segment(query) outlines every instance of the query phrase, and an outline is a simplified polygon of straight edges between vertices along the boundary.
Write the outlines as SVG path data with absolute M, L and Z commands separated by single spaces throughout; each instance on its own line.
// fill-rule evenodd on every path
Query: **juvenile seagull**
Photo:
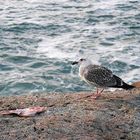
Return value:
M 78 61 L 73 62 L 72 65 L 78 64 L 80 65 L 79 70 L 79 75 L 83 81 L 84 80 L 87 83 L 96 87 L 97 89 L 97 91 L 96 94 L 92 97 L 96 99 L 96 98 L 100 96 L 104 89 L 109 87 L 112 88 L 121 88 L 126 90 L 134 88 L 134 86 L 126 84 L 122 79 L 112 73 L 112 71 L 102 66 L 91 64 L 93 63 L 89 60 L 87 59 L 83 59 L 83 58 Z M 100 90 L 99 92 L 98 88 L 102 88 L 101 92 Z

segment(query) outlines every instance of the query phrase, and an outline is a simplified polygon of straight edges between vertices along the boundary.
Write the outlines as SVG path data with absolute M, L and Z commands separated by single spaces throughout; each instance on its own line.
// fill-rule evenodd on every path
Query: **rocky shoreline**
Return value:
M 13 115 L 0 115 L 0 140 L 53 140 L 57 139 L 64 140 L 139 140 L 140 136 L 140 89 L 135 89 L 130 91 L 121 90 L 117 90 L 112 92 L 109 91 L 105 91 L 102 96 L 95 100 L 89 97 L 86 98 L 86 96 L 91 94 L 90 92 L 74 93 L 68 93 L 64 94 L 60 93 L 50 94 L 37 94 L 17 96 L 0 97 L 0 111 L 12 109 L 23 108 L 34 106 L 40 106 L 47 107 L 46 111 L 33 117 L 21 117 Z

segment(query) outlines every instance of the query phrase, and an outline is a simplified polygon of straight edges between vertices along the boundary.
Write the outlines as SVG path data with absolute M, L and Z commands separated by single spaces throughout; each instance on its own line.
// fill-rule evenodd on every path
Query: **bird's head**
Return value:
M 91 64 L 91 61 L 87 59 L 83 58 L 79 59 L 79 61 L 76 61 L 72 62 L 72 65 L 77 65 L 75 64 L 82 65 L 87 65 Z

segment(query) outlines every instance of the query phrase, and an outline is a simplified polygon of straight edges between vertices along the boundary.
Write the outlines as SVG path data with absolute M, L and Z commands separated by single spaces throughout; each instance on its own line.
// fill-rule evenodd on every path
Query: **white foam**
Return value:
M 114 8 L 116 4 L 122 3 L 123 2 L 124 3 L 128 0 L 122 0 L 124 1 L 120 0 L 103 0 L 98 2 L 95 4 L 95 7 L 98 9 L 107 9 Z
M 70 40 L 70 36 L 62 35 L 64 36 L 54 37 L 48 37 L 47 35 L 46 39 L 45 37 L 41 43 L 39 43 L 39 46 L 37 50 L 37 53 L 40 53 L 45 55 L 49 58 L 54 58 L 61 59 L 68 58 L 72 58 L 76 57 L 77 53 L 77 52 L 74 51 L 76 50 L 71 50 L 71 51 L 68 49 L 72 47 L 68 46 L 69 45 L 73 45 L 68 41 Z M 60 45 L 60 49 L 59 47 Z
M 123 74 L 122 77 L 123 80 L 127 82 L 132 81 L 132 79 L 136 79 L 140 80 L 138 78 L 140 70 L 140 68 L 138 69 L 134 69 L 130 71 L 128 71 L 128 72 Z
M 38 2 L 49 3 L 59 3 L 68 2 L 70 0 L 53 0 L 49 1 L 49 0 L 48 1 L 42 0 L 24 0 L 30 3 Z

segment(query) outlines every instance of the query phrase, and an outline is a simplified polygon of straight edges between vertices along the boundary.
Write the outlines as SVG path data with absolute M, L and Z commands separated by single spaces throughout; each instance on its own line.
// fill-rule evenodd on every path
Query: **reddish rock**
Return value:
M 138 82 L 134 82 L 132 85 L 138 88 L 140 88 L 140 81 L 136 81 Z

